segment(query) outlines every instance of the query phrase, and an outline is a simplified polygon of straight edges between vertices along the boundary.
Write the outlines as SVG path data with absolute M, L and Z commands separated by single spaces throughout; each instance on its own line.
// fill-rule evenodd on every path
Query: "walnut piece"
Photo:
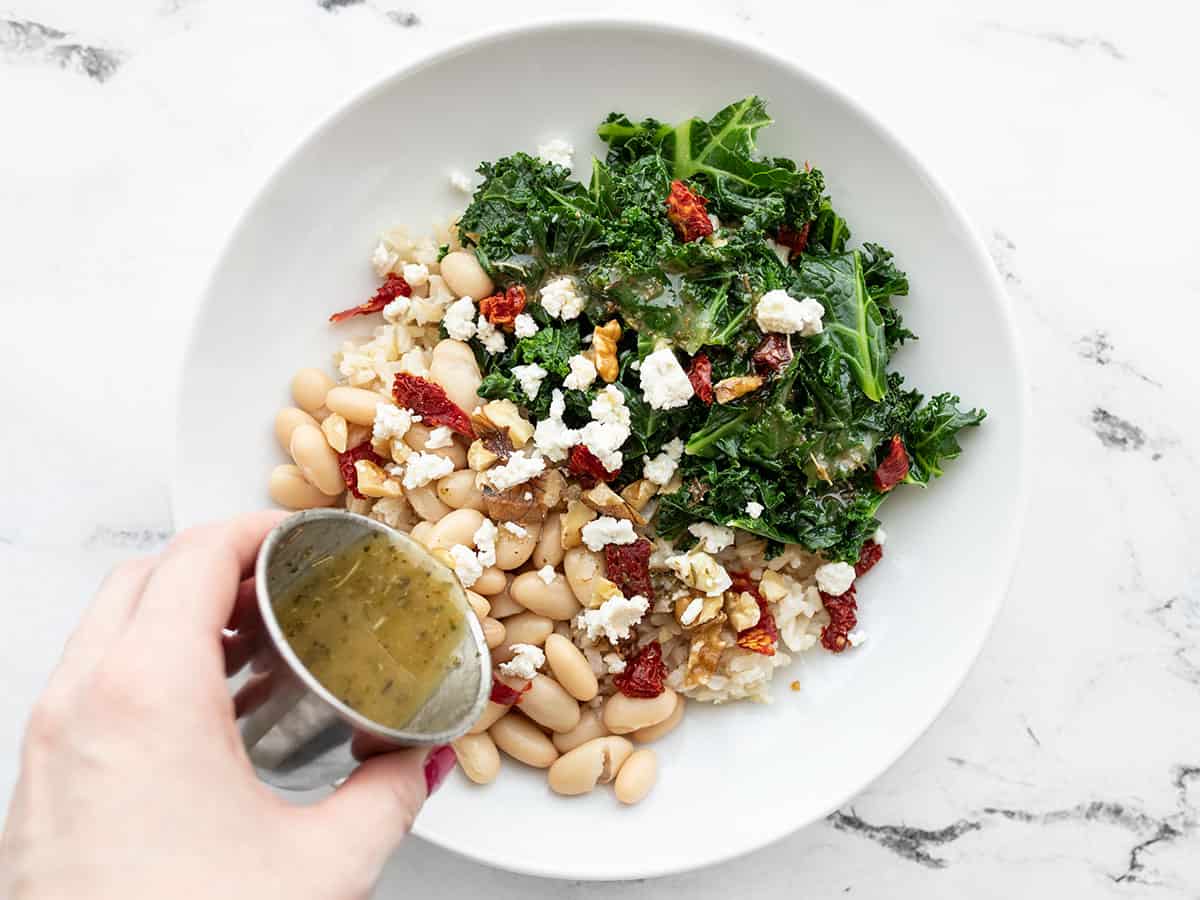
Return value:
M 399 481 L 389 478 L 385 472 L 376 464 L 368 460 L 357 460 L 354 465 L 356 471 L 358 492 L 367 497 L 375 498 L 392 497 L 398 497 L 402 495 L 402 486 Z
M 602 515 L 629 520 L 638 525 L 645 525 L 647 520 L 627 502 L 604 483 L 599 483 L 582 495 L 582 501 Z
M 727 617 L 733 630 L 739 633 L 757 625 L 761 616 L 761 612 L 755 597 L 748 592 L 741 592 L 737 593 L 730 591 L 725 594 L 724 606 Z
M 714 390 L 716 401 L 721 404 L 725 404 L 760 388 L 764 382 L 760 376 L 754 375 L 752 376 L 737 376 L 724 379 L 714 386 Z
M 593 334 L 592 349 L 594 357 L 594 364 L 598 374 L 606 383 L 612 383 L 617 379 L 619 372 L 617 356 L 617 345 L 622 333 L 621 325 L 614 318 L 604 325 L 595 328 Z
M 596 518 L 596 513 L 580 500 L 569 500 L 567 504 L 567 510 L 560 518 L 560 527 L 561 545 L 564 550 L 579 546 L 582 542 L 582 529 L 584 525 Z
M 534 427 L 529 421 L 523 418 L 515 404 L 510 399 L 488 401 L 472 419 L 478 433 L 481 419 L 486 421 L 485 431 L 499 429 L 504 431 L 512 448 L 522 448 L 534 434 Z M 491 425 L 489 430 L 486 425 Z
M 346 452 L 348 437 L 348 422 L 341 414 L 332 413 L 323 420 L 320 426 L 330 447 L 338 453 Z
M 631 507 L 640 512 L 645 506 L 658 492 L 658 485 L 646 479 L 641 479 L 626 486 L 621 492 L 621 496 Z
M 675 620 L 685 628 L 693 628 L 705 625 L 715 619 L 722 609 L 723 598 L 719 596 L 689 595 L 678 598 L 675 602 L 674 609 Z
M 706 684 L 711 676 L 717 672 L 723 652 L 730 644 L 723 633 L 725 618 L 723 613 L 711 622 L 693 631 L 683 683 L 683 689 L 694 688 Z

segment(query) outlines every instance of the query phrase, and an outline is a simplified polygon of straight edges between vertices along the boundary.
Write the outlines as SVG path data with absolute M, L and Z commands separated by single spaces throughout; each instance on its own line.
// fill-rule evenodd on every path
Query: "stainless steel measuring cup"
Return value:
M 314 509 L 288 517 L 268 535 L 259 552 L 255 573 L 257 604 L 250 622 L 239 630 L 236 640 L 254 642 L 248 664 L 228 677 L 242 739 L 250 759 L 261 779 L 283 789 L 306 790 L 336 784 L 368 757 L 391 749 L 445 744 L 465 734 L 484 709 L 491 689 L 490 655 L 479 624 L 456 577 L 439 563 L 452 587 L 450 596 L 468 624 L 456 652 L 460 664 L 451 667 L 430 697 L 402 729 L 390 728 L 369 720 L 331 694 L 302 663 L 287 642 L 274 613 L 271 599 L 304 575 L 308 563 L 343 549 L 375 533 L 382 533 L 412 552 L 426 554 L 410 537 L 374 520 L 342 510 Z

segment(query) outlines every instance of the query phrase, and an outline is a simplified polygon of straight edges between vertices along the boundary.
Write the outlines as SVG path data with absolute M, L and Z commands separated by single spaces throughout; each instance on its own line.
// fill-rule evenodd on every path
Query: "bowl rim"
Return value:
M 908 752 L 945 710 L 976 665 L 1013 580 L 1031 492 L 1030 477 L 1032 403 L 1027 363 L 1020 341 L 1013 306 L 987 247 L 955 196 L 893 130 L 847 90 L 778 50 L 754 44 L 750 35 L 721 33 L 705 17 L 691 24 L 668 21 L 648 16 L 568 14 L 532 17 L 517 24 L 489 27 L 429 52 L 359 88 L 310 127 L 276 161 L 269 174 L 241 208 L 208 271 L 203 288 L 188 320 L 186 343 L 174 388 L 169 502 L 172 524 L 176 524 L 175 498 L 179 496 L 179 446 L 186 375 L 200 349 L 198 327 L 218 275 L 262 199 L 272 191 L 296 159 L 361 106 L 422 70 L 524 35 L 598 30 L 629 31 L 650 35 L 673 36 L 707 43 L 717 52 L 732 50 L 753 54 L 783 69 L 844 107 L 877 133 L 883 144 L 921 178 L 929 191 L 943 204 L 952 223 L 964 235 L 967 248 L 983 275 L 1002 320 L 1002 329 L 992 335 L 1005 341 L 1013 359 L 1011 375 L 1015 382 L 1018 413 L 1009 425 L 1015 432 L 1018 452 L 1009 475 L 1016 474 L 1016 501 L 1010 526 L 995 547 L 1009 574 L 986 592 L 986 616 L 967 664 L 955 678 L 948 679 L 923 720 L 915 720 L 877 766 L 859 775 L 845 797 L 817 814 L 764 829 L 711 849 L 700 864 L 656 864 L 653 854 L 642 855 L 639 866 L 611 875 L 527 862 L 508 863 L 476 853 L 456 843 L 450 835 L 428 832 L 418 816 L 411 834 L 473 862 L 523 875 L 578 881 L 632 880 L 662 877 L 716 866 L 766 847 L 824 818 L 870 786 Z

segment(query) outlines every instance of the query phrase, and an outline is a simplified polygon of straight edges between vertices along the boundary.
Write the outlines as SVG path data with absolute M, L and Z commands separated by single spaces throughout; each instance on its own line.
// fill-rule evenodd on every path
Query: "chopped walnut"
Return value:
M 739 633 L 757 625 L 761 616 L 761 612 L 755 597 L 748 592 L 742 591 L 737 593 L 730 591 L 725 594 L 724 607 L 732 629 Z
M 623 596 L 622 592 L 616 584 L 606 578 L 597 578 L 594 583 L 592 593 L 589 602 L 587 606 L 592 609 L 597 609 L 605 602 L 610 599 Z
M 402 495 L 402 487 L 400 482 L 391 478 L 376 464 L 368 460 L 359 460 L 354 463 L 357 480 L 358 491 L 366 497 L 376 498 L 389 497 L 398 497 Z
M 721 611 L 724 599 L 720 596 L 711 597 L 700 595 L 692 595 L 688 594 L 674 600 L 674 611 L 675 619 L 685 628 L 693 628 L 702 626 L 714 620 Z
M 634 509 L 640 512 L 651 499 L 657 494 L 659 486 L 653 482 L 646 479 L 641 479 L 626 486 L 621 492 L 621 497 Z
M 333 413 L 328 416 L 322 421 L 320 426 L 330 447 L 338 453 L 346 452 L 348 437 L 348 424 L 346 419 L 339 414 Z
M 619 372 L 617 356 L 617 345 L 622 333 L 621 325 L 614 319 L 603 325 L 594 329 L 592 347 L 594 362 L 598 374 L 605 382 L 612 383 L 617 379 Z
M 731 644 L 723 633 L 726 617 L 722 614 L 706 625 L 693 631 L 685 673 L 682 686 L 686 689 L 698 687 L 705 684 L 717 672 L 723 652 Z
M 725 404 L 756 390 L 762 386 L 764 382 L 761 377 L 754 375 L 752 376 L 739 376 L 723 379 L 714 386 L 716 401 L 721 404 Z
M 478 484 L 481 476 L 477 476 L 477 483 L 482 491 L 485 508 L 489 517 L 497 522 L 506 521 L 533 523 L 543 522 L 549 511 L 559 505 L 565 479 L 557 469 L 550 469 L 528 482 L 522 483 L 503 491 L 497 491 L 488 484 Z
M 488 449 L 480 438 L 470 444 L 468 451 L 468 466 L 474 471 L 483 472 L 499 460 L 499 456 Z
M 566 513 L 560 517 L 561 544 L 564 550 L 579 546 L 582 542 L 582 527 L 597 517 L 595 512 L 580 500 L 568 500 Z
M 511 449 L 523 447 L 533 435 L 534 427 L 529 421 L 522 417 L 516 405 L 509 399 L 488 401 L 472 418 L 472 424 L 487 448 L 501 456 L 507 455 L 492 446 L 488 439 L 488 432 L 498 430 L 504 431 Z
M 601 514 L 632 521 L 635 525 L 645 525 L 647 520 L 627 502 L 604 483 L 598 483 L 591 489 L 582 494 L 582 498 L 584 503 Z

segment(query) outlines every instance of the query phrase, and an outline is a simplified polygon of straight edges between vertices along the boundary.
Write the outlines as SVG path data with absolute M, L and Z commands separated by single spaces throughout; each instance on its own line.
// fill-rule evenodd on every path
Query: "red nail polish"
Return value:
M 450 745 L 444 745 L 434 749 L 427 758 L 424 767 L 424 772 L 427 788 L 427 796 L 431 796 L 443 782 L 456 763 L 456 753 Z

